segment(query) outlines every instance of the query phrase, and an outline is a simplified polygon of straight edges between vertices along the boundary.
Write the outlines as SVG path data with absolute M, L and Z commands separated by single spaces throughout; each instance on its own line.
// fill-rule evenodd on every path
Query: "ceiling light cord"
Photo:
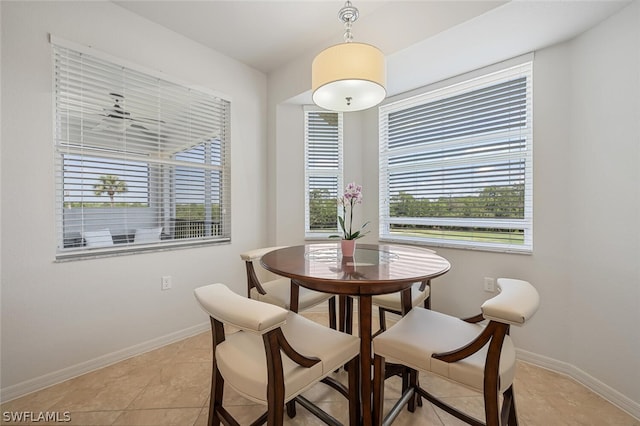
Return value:
M 344 21 L 345 29 L 344 38 L 345 42 L 349 43 L 353 41 L 352 28 L 353 23 L 357 20 L 359 16 L 359 12 L 357 8 L 353 6 L 351 2 L 347 0 L 344 6 L 338 13 L 338 17 L 343 23 Z

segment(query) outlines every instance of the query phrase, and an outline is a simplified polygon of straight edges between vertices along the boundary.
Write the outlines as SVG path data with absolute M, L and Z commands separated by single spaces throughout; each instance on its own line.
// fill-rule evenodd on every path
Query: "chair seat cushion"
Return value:
M 448 363 L 432 358 L 432 354 L 455 350 L 469 343 L 482 332 L 484 326 L 468 323 L 458 318 L 418 307 L 413 309 L 395 325 L 375 338 L 373 342 L 375 353 L 385 358 L 386 362 L 402 364 L 418 370 L 432 372 L 479 391 L 483 389 L 484 368 L 488 344 L 480 351 L 458 362 Z M 499 369 L 500 381 L 500 391 L 506 390 L 512 383 L 515 371 L 515 349 L 511 339 L 507 334 L 503 344 Z
M 293 348 L 304 356 L 319 358 L 321 361 L 310 368 L 305 368 L 296 364 L 283 354 L 283 366 L 285 385 L 285 402 L 309 387 L 319 379 L 326 376 L 349 361 L 359 353 L 360 342 L 359 338 L 327 328 L 290 311 L 281 330 Z M 241 331 L 231 334 L 227 335 L 225 341 L 217 346 L 215 355 L 218 368 L 226 382 L 242 395 L 255 402 L 267 404 L 267 363 L 262 335 Z
M 374 295 L 372 298 L 372 304 L 392 311 L 401 312 L 401 293 L 399 292 L 379 295 Z M 430 287 L 426 286 L 424 291 L 420 291 L 421 283 L 414 283 L 411 289 L 412 303 L 412 307 L 418 306 L 426 300 L 430 293 Z
M 262 285 L 267 294 L 262 295 L 254 288 L 251 289 L 250 296 L 253 299 L 279 306 L 288 310 L 290 309 L 290 279 L 286 278 L 282 278 L 262 283 Z M 300 287 L 299 294 L 299 311 L 303 310 L 319 304 L 334 296 L 331 294 L 319 292 Z

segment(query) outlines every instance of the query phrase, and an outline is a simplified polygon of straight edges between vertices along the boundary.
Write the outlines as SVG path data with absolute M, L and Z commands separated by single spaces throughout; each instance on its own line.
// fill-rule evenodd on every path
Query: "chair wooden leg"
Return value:
M 500 418 L 498 400 L 498 391 L 497 386 L 493 386 L 487 387 L 485 385 L 484 396 L 485 414 L 486 422 L 486 426 L 500 426 Z
M 515 397 L 513 391 L 513 384 L 503 394 L 503 402 L 501 414 L 501 425 L 517 426 L 518 424 L 516 409 L 515 401 Z
M 208 426 L 220 426 L 220 420 L 217 415 L 216 412 L 218 408 L 222 407 L 224 384 L 224 380 L 217 367 L 214 360 L 212 375 L 211 386 L 211 394 L 210 398 L 208 422 Z
M 299 290 L 300 292 L 299 285 L 293 280 L 291 280 L 290 291 L 290 299 L 289 308 L 292 312 L 297 313 L 298 313 L 299 309 Z
M 379 327 L 381 331 L 387 330 L 386 329 L 386 320 L 385 311 L 383 308 L 379 307 L 378 309 L 379 313 Z
M 400 371 L 401 383 L 401 394 L 404 394 L 406 392 L 410 385 L 410 374 L 411 370 L 407 367 L 406 366 L 402 366 Z M 409 407 L 410 405 L 409 411 L 413 412 L 414 408 L 411 402 L 410 401 Z
M 498 323 L 491 320 L 485 329 L 484 335 L 491 335 L 485 366 L 483 386 L 486 426 L 500 426 L 499 390 L 499 365 L 502 346 L 506 334 L 509 328 L 507 324 Z
M 339 296 L 339 330 L 348 334 L 352 334 L 353 330 L 353 298 L 346 296 Z
M 348 393 L 349 403 L 349 425 L 354 426 L 359 425 L 361 416 L 360 413 L 361 408 L 359 391 L 360 387 L 359 363 L 359 356 L 357 356 L 347 364 L 348 378 L 348 383 L 349 389 Z
M 517 413 L 515 399 L 515 395 L 512 395 L 511 404 L 511 408 L 509 412 L 509 420 L 508 424 L 511 426 L 518 426 Z
M 335 329 L 333 330 L 338 330 L 336 320 L 336 296 L 329 298 L 328 302 L 329 316 L 329 320 L 330 328 Z
M 383 411 L 384 391 L 385 369 L 385 363 L 384 358 L 378 355 L 374 355 L 374 367 L 373 390 L 373 407 L 372 424 L 375 426 L 381 426 L 383 423 Z
M 342 332 L 344 332 L 345 328 L 345 318 L 346 302 L 345 300 L 346 296 L 342 295 L 338 296 L 338 330 Z
M 422 396 L 418 393 L 416 392 L 415 396 L 417 405 L 418 407 L 422 407 L 423 405 Z M 419 374 L 416 380 L 416 387 L 418 387 L 420 386 L 419 379 Z
M 420 387 L 419 378 L 419 372 L 415 370 L 405 367 L 409 373 L 409 387 L 413 387 L 415 389 Z M 415 410 L 416 403 L 419 408 L 423 406 L 422 398 L 420 394 L 416 392 L 413 397 L 408 404 L 408 408 L 411 413 Z M 411 378 L 411 373 L 415 374 L 415 377 Z M 403 393 L 405 390 L 403 388 Z
M 208 426 L 220 426 L 220 420 L 217 414 L 219 410 L 222 410 L 223 395 L 224 389 L 224 380 L 217 366 L 215 351 L 217 344 L 225 340 L 224 325 L 210 316 L 212 344 L 213 348 L 212 369 L 210 396 L 208 422 Z
M 279 426 L 283 425 L 284 417 L 285 395 L 284 377 L 282 367 L 282 359 L 281 348 L 279 339 L 281 332 L 279 328 L 263 335 L 267 362 L 268 379 L 267 396 L 267 424 L 270 426 Z
M 413 369 L 409 369 L 408 377 L 409 379 L 408 388 L 415 389 L 418 387 L 418 371 Z M 414 394 L 409 401 L 407 407 L 409 412 L 415 412 L 416 400 L 419 396 L 414 393 Z M 421 400 L 420 403 L 421 406 Z
M 284 419 L 284 403 L 283 399 L 277 398 L 273 398 L 268 402 L 267 409 L 267 424 L 270 425 L 279 426 L 283 425 Z
M 423 305 L 425 309 L 431 309 L 431 297 L 429 294 L 429 297 L 428 297 L 424 300 Z
M 349 334 L 353 335 L 353 309 L 354 299 L 351 297 L 347 296 L 346 305 L 346 324 L 345 331 Z
M 289 418 L 293 418 L 295 417 L 297 413 L 296 411 L 295 400 L 292 400 L 287 403 L 286 404 L 286 411 Z

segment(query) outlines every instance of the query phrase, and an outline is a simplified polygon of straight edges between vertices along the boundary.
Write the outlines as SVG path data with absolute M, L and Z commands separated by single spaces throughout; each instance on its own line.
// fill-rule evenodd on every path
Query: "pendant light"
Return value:
M 344 7 L 339 11 L 338 16 L 345 26 L 344 43 L 332 46 L 319 53 L 314 60 L 312 66 L 312 98 L 315 104 L 328 110 L 346 112 L 363 110 L 379 104 L 386 97 L 386 71 L 385 58 L 381 51 L 372 45 L 353 42 L 353 36 L 351 32 L 352 25 L 359 15 L 358 9 L 353 6 L 350 1 L 346 1 Z

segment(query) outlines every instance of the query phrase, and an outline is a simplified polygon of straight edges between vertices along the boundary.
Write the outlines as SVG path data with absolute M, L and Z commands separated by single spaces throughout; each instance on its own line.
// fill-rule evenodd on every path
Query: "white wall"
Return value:
M 538 289 L 542 302 L 537 315 L 523 328 L 513 328 L 512 333 L 522 358 L 570 374 L 622 407 L 640 417 L 639 333 L 640 315 L 640 228 L 634 226 L 640 218 L 638 162 L 640 152 L 639 107 L 639 1 L 634 3 L 573 41 L 536 49 L 534 65 L 534 252 L 531 256 L 439 248 L 438 252 L 452 262 L 452 270 L 433 282 L 433 308 L 456 315 L 476 314 L 479 306 L 490 295 L 482 290 L 483 277 L 513 277 L 528 280 Z M 280 168 L 302 162 L 302 109 L 295 103 L 308 90 L 311 58 L 304 57 L 269 75 L 269 104 L 277 106 L 271 122 L 275 124 L 275 133 L 268 136 L 277 155 L 270 164 L 281 178 L 274 182 L 274 205 L 286 204 L 287 208 L 274 210 L 274 223 L 282 225 L 303 214 L 303 192 L 290 192 L 303 178 L 302 166 L 287 170 L 284 180 Z M 372 220 L 373 235 L 377 232 L 378 154 L 377 109 L 346 115 L 356 127 L 345 129 L 345 164 L 361 171 L 348 177 L 364 183 L 363 219 Z M 389 86 L 408 90 L 433 83 L 432 63 L 447 63 L 440 46 L 425 41 L 388 57 Z M 484 49 L 495 62 L 509 58 L 497 56 L 495 40 L 486 45 L 469 43 L 475 51 L 463 62 L 464 52 L 457 55 L 450 76 L 485 66 Z M 299 243 L 303 241 L 302 230 L 294 229 L 281 234 L 279 225 L 272 236 L 279 243 Z M 527 53 L 507 30 L 512 56 Z M 455 38 L 452 33 L 437 37 L 442 42 Z M 455 44 L 463 48 L 468 45 L 458 40 Z M 416 86 L 405 87 L 408 80 Z M 403 70 L 411 77 L 404 79 Z
M 300 244 L 304 235 L 304 198 L 297 195 L 304 193 L 304 121 L 300 105 L 283 104 L 277 106 L 277 113 L 278 119 L 276 127 L 278 138 L 275 154 L 276 167 L 270 168 L 278 184 L 276 188 L 277 194 L 273 199 L 275 211 L 275 225 L 273 231 L 275 238 L 273 245 L 289 245 Z M 293 142 L 285 145 L 278 142 L 282 140 Z
M 241 251 L 262 245 L 266 239 L 264 212 L 266 208 L 266 79 L 265 75 L 137 16 L 110 2 L 1 2 L 2 88 L 1 238 L 2 392 L 5 399 L 132 354 L 206 328 L 209 322 L 194 301 L 193 288 L 213 282 L 225 282 L 240 293 L 246 288 L 244 267 L 239 257 Z M 232 179 L 232 244 L 59 263 L 55 263 L 54 181 L 52 60 L 49 33 L 163 73 L 172 78 L 212 89 L 231 97 Z M 163 274 L 173 276 L 173 290 L 160 291 L 160 278 Z
M 640 2 L 636 1 L 624 10 L 571 43 L 570 154 L 569 187 L 571 219 L 569 223 L 571 239 L 569 262 L 572 288 L 570 303 L 571 325 L 571 363 L 640 403 L 640 245 L 640 96 Z
M 303 111 L 300 104 L 290 103 L 289 99 L 306 91 L 311 85 L 311 77 L 308 71 L 313 57 L 309 55 L 296 61 L 289 66 L 269 75 L 268 84 L 268 134 L 267 143 L 268 149 L 267 158 L 268 170 L 267 175 L 268 197 L 266 213 L 268 240 L 273 245 L 283 245 L 301 243 L 304 236 L 304 199 L 297 196 L 303 192 L 294 192 L 296 187 L 299 191 L 304 191 L 304 134 Z

